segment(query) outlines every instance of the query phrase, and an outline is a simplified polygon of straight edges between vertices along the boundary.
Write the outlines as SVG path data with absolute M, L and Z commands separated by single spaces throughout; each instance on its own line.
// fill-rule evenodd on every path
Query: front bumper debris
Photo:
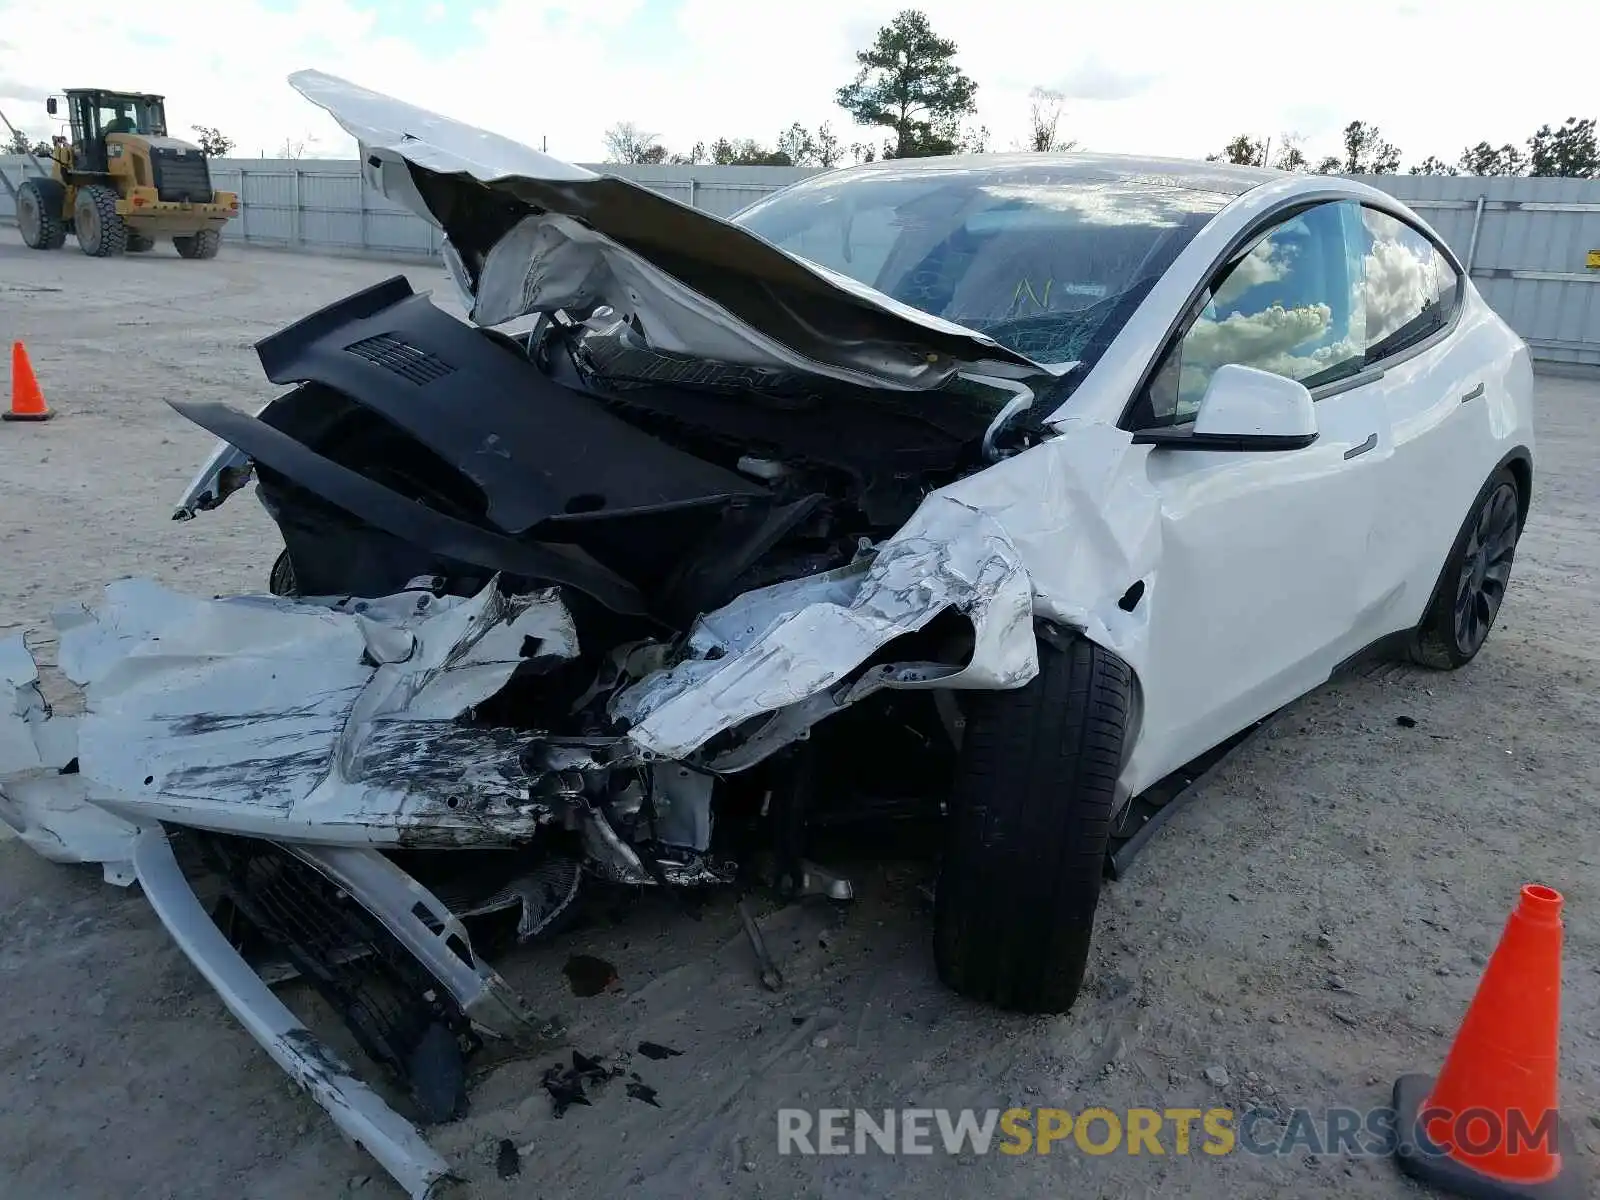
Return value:
M 311 1095 L 347 1137 L 366 1149 L 414 1200 L 438 1200 L 455 1178 L 443 1158 L 429 1145 L 413 1124 L 399 1115 L 289 1011 L 230 944 L 201 905 L 179 867 L 167 837 L 158 826 L 144 830 L 133 846 L 133 869 L 148 900 L 173 939 L 219 995 L 229 1010 L 289 1077 Z

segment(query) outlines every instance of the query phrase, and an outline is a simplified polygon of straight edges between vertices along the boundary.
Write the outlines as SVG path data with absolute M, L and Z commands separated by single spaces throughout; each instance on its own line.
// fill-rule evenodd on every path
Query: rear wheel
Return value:
M 940 978 L 957 992 L 1012 1011 L 1061 1014 L 1074 1004 L 1084 976 L 1102 879 L 1134 688 L 1131 671 L 1119 657 L 1087 640 L 1072 638 L 1039 640 L 1040 674 L 1023 689 L 964 695 L 965 725 L 935 906 L 935 957 Z
M 153 249 L 156 243 L 154 239 L 130 230 L 127 236 L 126 251 L 131 252 L 147 252 Z
M 1420 665 L 1451 671 L 1470 662 L 1484 645 L 1504 599 L 1522 523 L 1517 481 L 1509 469 L 1502 468 L 1486 483 L 1453 546 L 1436 595 L 1415 636 L 1411 657 Z
M 79 187 L 74 206 L 74 226 L 80 247 L 85 254 L 96 257 L 121 255 L 127 247 L 128 229 L 123 219 L 116 210 L 118 195 L 112 188 L 98 184 Z
M 210 259 L 216 257 L 220 247 L 220 231 L 215 229 L 204 229 L 192 235 L 174 236 L 173 243 L 179 255 L 186 259 Z
M 59 249 L 65 244 L 66 232 L 63 217 L 65 197 L 65 188 L 54 179 L 27 179 L 18 188 L 16 204 L 19 228 L 25 245 L 31 248 L 48 250 Z

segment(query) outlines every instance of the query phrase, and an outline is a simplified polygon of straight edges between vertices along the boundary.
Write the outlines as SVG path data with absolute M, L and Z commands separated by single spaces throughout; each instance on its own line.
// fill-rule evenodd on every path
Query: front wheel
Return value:
M 287 549 L 283 549 L 275 560 L 269 572 L 269 590 L 273 595 L 281 597 L 294 597 L 298 595 L 298 586 L 292 562 Z
M 118 193 L 108 186 L 93 184 L 78 187 L 74 208 L 74 226 L 81 250 L 87 255 L 94 257 L 109 257 L 123 254 L 126 249 L 129 231 L 123 218 L 117 211 Z
M 1470 662 L 1484 645 L 1503 602 L 1522 525 L 1518 486 L 1510 470 L 1502 468 L 1485 484 L 1454 543 L 1435 596 L 1414 637 L 1411 656 L 1416 663 L 1435 669 L 1454 670 Z
M 1014 1011 L 1053 1014 L 1068 1011 L 1075 1001 L 1085 973 L 1132 706 L 1133 678 L 1128 665 L 1106 649 L 1078 637 L 1040 638 L 1038 675 L 1022 689 L 964 695 L 965 725 L 935 906 L 935 957 L 940 978 L 958 993 Z

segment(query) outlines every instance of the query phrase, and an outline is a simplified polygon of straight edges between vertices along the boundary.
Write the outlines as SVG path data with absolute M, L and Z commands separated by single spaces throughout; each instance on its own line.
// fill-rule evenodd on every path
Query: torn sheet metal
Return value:
M 437 597 L 422 588 L 371 601 L 245 597 L 200 601 L 136 579 L 109 586 L 106 606 L 59 613 L 61 669 L 86 690 L 86 710 L 78 729 L 80 770 L 95 786 L 94 800 L 135 821 L 168 820 L 226 831 L 322 842 L 424 845 L 515 844 L 530 837 L 548 814 L 528 800 L 517 758 L 521 740 L 510 730 L 459 725 L 456 719 L 497 692 L 530 657 L 563 659 L 578 653 L 573 620 L 554 590 L 523 596 L 504 595 L 496 578 L 473 598 Z
M 937 388 L 962 368 L 1012 378 L 1051 374 L 1055 371 L 972 330 L 929 314 L 784 252 L 751 232 L 712 214 L 677 203 L 631 181 L 594 174 L 516 143 L 318 71 L 291 74 L 288 82 L 359 141 L 368 185 L 441 226 L 452 245 L 452 276 L 471 297 L 470 318 L 481 325 L 499 324 L 527 314 L 604 305 L 637 327 L 651 347 L 752 366 L 799 369 L 848 381 L 899 389 Z M 506 230 L 507 200 L 525 216 Z
M 165 834 L 157 827 L 143 832 L 135 847 L 134 864 L 142 890 L 173 939 L 220 996 L 227 1007 L 272 1059 L 328 1113 L 340 1130 L 367 1151 L 390 1173 L 412 1200 L 438 1200 L 456 1179 L 448 1165 L 413 1125 L 398 1114 L 345 1063 L 290 1012 L 228 942 L 198 900 L 179 867 Z
M 937 493 L 928 497 L 901 531 L 885 542 L 870 562 L 748 593 L 696 623 L 689 642 L 697 656 L 645 679 L 613 700 L 612 715 L 630 722 L 629 738 L 641 747 L 666 758 L 683 758 L 715 735 L 754 717 L 811 701 L 812 722 L 882 686 L 1008 689 L 1025 684 L 1039 669 L 1032 625 L 1032 587 L 1017 553 L 998 523 L 949 496 Z M 904 672 L 889 663 L 829 702 L 813 700 L 844 683 L 860 665 L 898 636 L 916 632 L 949 608 L 963 612 L 977 634 L 974 654 L 964 668 Z
M 1136 581 L 1153 586 L 1162 538 L 1161 499 L 1143 464 L 1150 447 L 1132 445 L 1131 433 L 1095 421 L 1071 420 L 1063 424 L 1063 433 L 934 493 L 983 513 L 1003 531 L 1033 585 L 1035 615 L 1081 632 L 1090 639 L 1115 651 L 1138 670 L 1142 667 L 1149 604 L 1140 604 L 1130 614 L 1117 604 Z
M 52 711 L 43 694 L 36 665 L 21 634 L 0 641 L 0 778 L 13 772 L 64 768 L 76 755 L 76 730 L 72 721 L 52 718 Z
M 454 719 L 499 690 L 530 653 L 562 660 L 577 655 L 576 629 L 556 590 L 508 598 L 493 583 L 472 599 L 438 598 L 421 589 L 369 602 L 252 597 L 199 601 L 133 580 L 109 587 L 107 608 L 60 615 L 62 669 L 87 689 L 88 709 L 79 726 L 79 757 L 95 801 L 130 821 L 172 820 L 232 832 L 332 844 L 505 845 L 527 841 L 552 812 L 533 792 L 519 755 L 527 738 L 513 730 L 459 725 Z M 739 727 L 741 738 L 697 764 L 720 774 L 746 769 L 803 735 L 815 724 L 882 688 L 1001 689 L 1023 686 L 1038 670 L 1033 620 L 1040 616 L 1083 631 L 1141 669 L 1149 604 L 1125 612 L 1117 603 L 1136 581 L 1153 582 L 1161 519 L 1156 492 L 1123 458 L 1140 452 L 1122 431 L 1086 424 L 927 496 L 903 529 L 846 567 L 752 591 L 695 621 L 680 660 L 662 666 L 663 646 L 619 647 L 633 682 L 612 696 L 607 713 L 628 727 L 602 755 L 568 748 L 569 768 L 588 770 L 645 758 L 687 760 L 718 735 Z M 966 616 L 976 635 L 967 663 L 888 661 L 861 669 L 887 646 L 951 609 Z M 697 821 L 673 834 L 699 849 L 705 831 Z M 32 678 L 13 649 L 10 676 Z
M 90 781 L 76 769 L 78 717 L 53 715 L 41 689 L 35 664 L 20 635 L 0 641 L 0 819 L 33 851 L 54 863 L 103 863 L 106 880 L 123 886 L 132 881 L 131 858 L 139 827 L 90 802 Z
M 1034 617 L 1049 619 L 1116 650 L 1137 667 L 1143 662 L 1148 603 L 1127 613 L 1117 603 L 1137 580 L 1153 581 L 1160 536 L 1160 499 L 1140 472 L 1127 470 L 1125 455 L 1146 453 L 1125 432 L 1097 424 L 1084 425 L 929 495 L 906 525 L 872 556 L 838 570 L 749 592 L 696 622 L 689 637 L 689 658 L 649 676 L 614 697 L 610 715 L 630 721 L 629 737 L 637 746 L 666 758 L 682 758 L 717 734 L 768 712 L 770 722 L 707 764 L 717 771 L 744 770 L 839 710 L 882 688 L 1000 689 L 1023 686 L 1038 670 Z M 856 669 L 896 637 L 922 628 L 947 608 L 960 611 L 972 622 L 977 640 L 966 666 L 889 662 L 858 676 Z

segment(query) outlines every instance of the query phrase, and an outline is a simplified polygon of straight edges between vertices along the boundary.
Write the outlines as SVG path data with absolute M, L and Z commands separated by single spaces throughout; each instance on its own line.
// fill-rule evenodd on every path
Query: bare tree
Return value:
M 1301 147 L 1302 137 L 1296 133 L 1283 133 L 1280 137 L 1280 147 L 1277 155 L 1271 165 L 1278 170 L 1293 172 L 1305 172 L 1309 170 L 1309 163 Z
M 1035 87 L 1030 92 L 1030 124 L 1028 148 L 1036 152 L 1063 151 L 1074 149 L 1078 143 L 1074 140 L 1064 140 L 1059 136 L 1058 129 L 1065 99 L 1061 92 L 1043 87 Z
M 278 151 L 277 157 L 284 159 L 299 160 L 303 156 L 308 143 L 303 139 L 292 139 L 286 137 Z
M 659 134 L 645 132 L 632 121 L 621 122 L 607 130 L 603 136 L 608 162 L 628 164 L 657 163 L 664 161 L 667 155 L 666 149 L 659 144 Z
M 819 128 L 815 140 L 815 152 L 818 165 L 824 168 L 831 168 L 842 162 L 845 152 L 838 138 L 832 131 L 829 123 L 824 122 Z
M 1339 170 L 1347 174 L 1394 174 L 1399 170 L 1400 151 L 1382 138 L 1379 127 L 1357 120 L 1350 123 L 1343 132 L 1345 155 Z
M 816 140 L 810 132 L 797 122 L 778 135 L 775 148 L 775 156 L 780 156 L 786 159 L 788 165 L 808 167 L 814 165 L 818 157 L 818 148 Z
M 196 126 L 190 126 L 197 134 L 197 143 L 204 154 L 208 157 L 225 157 L 235 146 L 234 141 L 215 127 Z

